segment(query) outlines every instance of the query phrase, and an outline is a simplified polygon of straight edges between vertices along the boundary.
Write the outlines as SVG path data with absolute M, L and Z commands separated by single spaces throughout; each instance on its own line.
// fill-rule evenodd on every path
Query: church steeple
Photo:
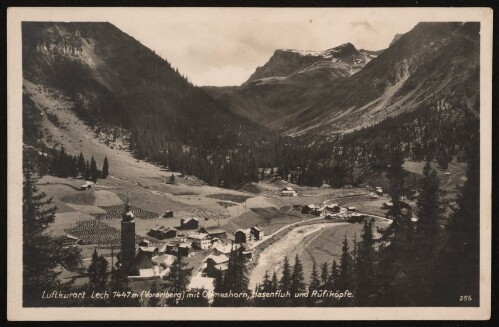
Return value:
M 121 230 L 121 259 L 125 274 L 129 275 L 132 271 L 132 265 L 134 261 L 135 257 L 135 229 L 134 214 L 132 213 L 128 198 L 125 206 L 124 211 L 122 215 Z
M 126 222 L 132 221 L 134 219 L 134 215 L 131 211 L 131 206 L 130 206 L 128 198 L 127 197 L 127 201 L 125 205 L 125 209 L 122 215 L 122 220 Z

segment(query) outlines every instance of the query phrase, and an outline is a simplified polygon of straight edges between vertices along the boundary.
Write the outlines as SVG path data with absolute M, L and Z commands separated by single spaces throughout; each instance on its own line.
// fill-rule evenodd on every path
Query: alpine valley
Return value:
M 350 306 L 478 306 L 479 193 L 480 95 L 480 23 L 471 22 L 420 22 L 405 34 L 396 34 L 386 50 L 365 50 L 348 43 L 318 51 L 303 49 L 278 49 L 239 86 L 195 86 L 174 65 L 109 22 L 22 22 L 23 119 L 24 217 L 24 306 Z M 192 298 L 181 304 L 174 299 L 113 298 L 113 294 L 130 294 L 193 291 L 203 289 L 225 293 L 303 293 L 338 294 L 347 291 L 355 296 L 343 298 L 259 299 Z M 71 302 L 34 296 L 49 291 L 112 294 L 101 300 L 75 299 Z M 466 303 L 459 300 L 459 295 L 470 296 Z

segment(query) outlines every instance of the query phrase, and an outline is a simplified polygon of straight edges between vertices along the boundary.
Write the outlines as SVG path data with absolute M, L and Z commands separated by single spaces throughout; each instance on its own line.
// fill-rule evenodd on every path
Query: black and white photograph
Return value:
M 483 8 L 380 8 L 106 8 L 9 8 L 8 35 L 8 137 L 9 145 L 8 236 L 9 316 L 15 320 L 73 320 L 94 312 L 101 319 L 181 319 L 225 319 L 223 307 L 233 319 L 357 319 L 361 317 L 425 319 L 490 319 L 491 181 L 491 123 L 492 9 Z M 255 314 L 266 307 L 268 315 Z

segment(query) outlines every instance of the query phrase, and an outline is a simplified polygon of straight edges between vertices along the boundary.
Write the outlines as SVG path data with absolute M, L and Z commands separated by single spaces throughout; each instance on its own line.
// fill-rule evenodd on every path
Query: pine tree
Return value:
M 288 258 L 284 257 L 283 267 L 282 274 L 281 278 L 279 282 L 279 289 L 283 292 L 290 290 L 291 286 L 291 269 Z
M 172 174 L 169 181 L 170 183 L 171 184 L 175 184 L 176 179 L 175 178 L 174 174 L 172 172 Z
M 405 188 L 404 181 L 405 172 L 403 168 L 403 154 L 398 145 L 394 144 L 389 154 L 389 166 L 387 172 L 387 176 L 389 184 L 388 192 L 392 200 L 393 205 L 389 210 L 385 216 L 393 221 L 389 226 L 381 230 L 381 241 L 379 253 L 379 274 L 377 290 L 377 302 L 382 305 L 388 306 L 401 305 L 409 305 L 411 302 L 411 294 L 412 290 L 408 287 L 409 281 L 408 272 L 413 263 L 411 257 L 414 250 L 413 237 L 413 224 L 410 219 L 411 217 L 411 210 L 409 205 L 401 201 L 401 196 L 408 195 Z
M 106 179 L 109 174 L 109 166 L 107 157 L 105 157 L 103 164 L 102 170 L 102 174 L 101 175 L 103 179 Z
M 85 180 L 91 180 L 91 175 L 92 177 L 91 173 L 90 164 L 88 161 L 86 163 L 85 174 L 84 176 Z
M 339 268 L 335 259 L 333 261 L 331 269 L 331 274 L 329 275 L 328 286 L 329 289 L 332 290 L 335 288 L 340 276 L 339 272 Z
M 80 152 L 80 154 L 78 158 L 77 165 L 78 172 L 83 176 L 85 173 L 86 166 L 84 157 L 82 152 Z
M 440 181 L 436 172 L 432 169 L 429 161 L 427 161 L 423 171 L 423 177 L 419 182 L 419 189 L 418 187 L 419 194 L 417 198 L 417 205 L 418 221 L 417 226 L 418 236 L 422 235 L 433 238 L 439 230 L 438 220 L 440 219 L 444 211 L 443 204 L 440 198 L 442 194 L 440 187 Z
M 93 291 L 97 291 L 99 292 L 104 291 L 107 285 L 108 275 L 109 277 L 108 267 L 109 263 L 103 256 L 99 256 L 96 249 L 95 249 L 92 256 L 90 265 L 88 269 L 90 288 Z
M 440 230 L 439 221 L 442 217 L 444 210 L 443 202 L 441 200 L 441 196 L 442 192 L 439 185 L 439 179 L 435 171 L 431 167 L 428 160 L 423 170 L 423 177 L 419 182 L 417 201 L 417 208 L 418 220 L 416 225 L 415 246 L 415 253 L 413 261 L 414 267 L 411 277 L 418 292 L 413 298 L 416 305 L 433 305 L 437 300 L 435 297 L 435 291 L 437 287 L 437 272 L 435 268 L 438 266 L 438 258 L 436 255 L 440 250 Z
M 351 255 L 349 251 L 349 247 L 346 235 L 343 242 L 341 258 L 340 261 L 339 275 L 335 286 L 340 290 L 343 291 L 349 290 L 348 291 L 352 292 L 354 286 L 353 283 L 353 268 L 352 259 Z M 350 303 L 350 299 L 344 297 L 340 302 L 340 304 L 348 305 Z
M 323 286 L 324 284 L 325 286 L 329 279 L 329 275 L 328 266 L 327 262 L 324 262 L 321 268 L 321 279 Z
M 319 290 L 321 281 L 319 277 L 319 274 L 317 270 L 316 262 L 314 261 L 311 274 L 309 287 L 308 288 L 309 294 L 308 301 L 308 305 L 312 305 L 315 301 L 313 296 L 312 298 L 313 292 Z
M 69 270 L 75 270 L 81 263 L 81 253 L 79 249 L 75 248 L 70 248 L 66 249 L 62 247 L 62 243 L 43 233 L 44 231 L 54 219 L 56 207 L 52 205 L 51 198 L 46 199 L 46 194 L 39 191 L 36 185 L 36 180 L 33 176 L 33 166 L 29 160 L 28 156 L 24 156 L 23 169 L 24 176 L 23 185 L 23 295 L 23 305 L 27 307 L 34 307 L 59 305 L 58 300 L 50 301 L 46 301 L 42 300 L 42 292 L 51 289 L 63 289 L 68 286 L 61 283 L 58 279 L 59 273 L 55 271 L 57 267 L 63 267 Z
M 274 271 L 272 276 L 271 287 L 271 291 L 273 292 L 277 291 L 279 283 L 278 282 L 277 276 L 275 271 Z
M 300 259 L 296 253 L 295 259 L 295 263 L 293 267 L 291 278 L 291 283 L 290 290 L 292 298 L 292 303 L 295 305 L 299 305 L 303 303 L 303 298 L 297 296 L 297 295 L 306 291 L 306 288 L 304 278 L 303 266 Z
M 215 275 L 215 279 L 214 292 L 219 293 L 225 293 L 226 289 L 225 287 L 225 283 L 222 273 Z M 218 307 L 224 307 L 227 302 L 225 298 L 223 297 L 215 297 L 213 302 L 213 306 Z
M 99 172 L 98 172 L 96 163 L 94 158 L 92 155 L 90 165 L 90 178 L 95 184 L 99 176 Z
M 176 293 L 181 292 L 186 290 L 187 285 L 188 281 L 189 271 L 185 268 L 188 264 L 183 261 L 183 257 L 178 253 L 176 257 L 170 268 L 170 273 L 166 279 L 169 283 L 170 289 L 171 292 Z
M 479 299 L 480 245 L 480 191 L 480 169 L 479 145 L 471 149 L 465 183 L 460 189 L 456 205 L 453 209 L 444 248 L 437 261 L 438 278 L 437 282 L 436 297 L 440 302 L 435 304 L 442 306 L 456 304 L 473 306 L 478 304 Z M 459 302 L 459 297 L 464 294 L 471 296 L 471 301 Z
M 256 290 L 259 292 L 265 293 L 273 291 L 272 290 L 272 283 L 268 274 L 268 272 L 266 269 L 262 282 L 262 284 L 256 286 Z M 262 298 L 256 298 L 255 304 L 258 306 L 267 306 L 271 299 L 271 298 L 264 297 Z
M 375 295 L 375 283 L 376 279 L 375 272 L 375 256 L 374 241 L 372 221 L 366 219 L 361 237 L 362 240 L 359 245 L 358 256 L 355 268 L 357 280 L 356 297 L 357 305 L 364 306 L 371 304 L 369 297 Z

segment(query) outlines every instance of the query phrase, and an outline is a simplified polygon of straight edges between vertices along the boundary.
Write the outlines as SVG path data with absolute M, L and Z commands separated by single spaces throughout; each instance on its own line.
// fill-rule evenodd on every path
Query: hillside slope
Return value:
M 224 104 L 231 112 L 254 121 L 274 130 L 280 130 L 288 126 L 292 126 L 294 121 L 319 97 L 338 82 L 356 73 L 381 52 L 377 51 L 358 50 L 350 42 L 334 48 L 319 52 L 285 49 L 287 50 L 276 50 L 274 54 L 264 66 L 257 68 L 254 74 L 241 87 L 206 87 L 207 92 L 220 102 Z
M 72 104 L 71 108 L 91 126 L 103 123 L 126 128 L 131 132 L 131 144 L 138 154 L 151 158 L 159 156 L 158 150 L 168 142 L 175 142 L 188 145 L 216 145 L 222 143 L 229 146 L 239 143 L 239 136 L 245 132 L 251 133 L 259 128 L 245 120 L 228 112 L 201 89 L 193 86 L 166 61 L 149 49 L 111 24 L 107 23 L 66 23 L 24 22 L 22 26 L 23 38 L 23 75 L 25 82 L 51 88 L 65 96 Z M 225 129 L 225 125 L 237 125 L 240 129 Z
M 429 102 L 443 101 L 462 104 L 463 108 L 477 114 L 479 106 L 479 33 L 480 27 L 478 23 L 420 23 L 405 35 L 396 35 L 390 47 L 364 63 L 360 70 L 353 73 L 351 63 L 356 61 L 336 60 L 324 60 L 324 53 L 316 53 L 292 51 L 288 52 L 277 51 L 268 63 L 256 71 L 247 82 L 239 87 L 223 88 L 205 88 L 209 93 L 225 105 L 234 113 L 253 120 L 270 128 L 291 136 L 314 135 L 322 138 L 337 132 L 346 132 L 372 125 L 391 117 L 419 108 Z M 347 52 L 353 53 L 350 46 L 346 46 Z M 357 53 L 367 53 L 364 49 Z

